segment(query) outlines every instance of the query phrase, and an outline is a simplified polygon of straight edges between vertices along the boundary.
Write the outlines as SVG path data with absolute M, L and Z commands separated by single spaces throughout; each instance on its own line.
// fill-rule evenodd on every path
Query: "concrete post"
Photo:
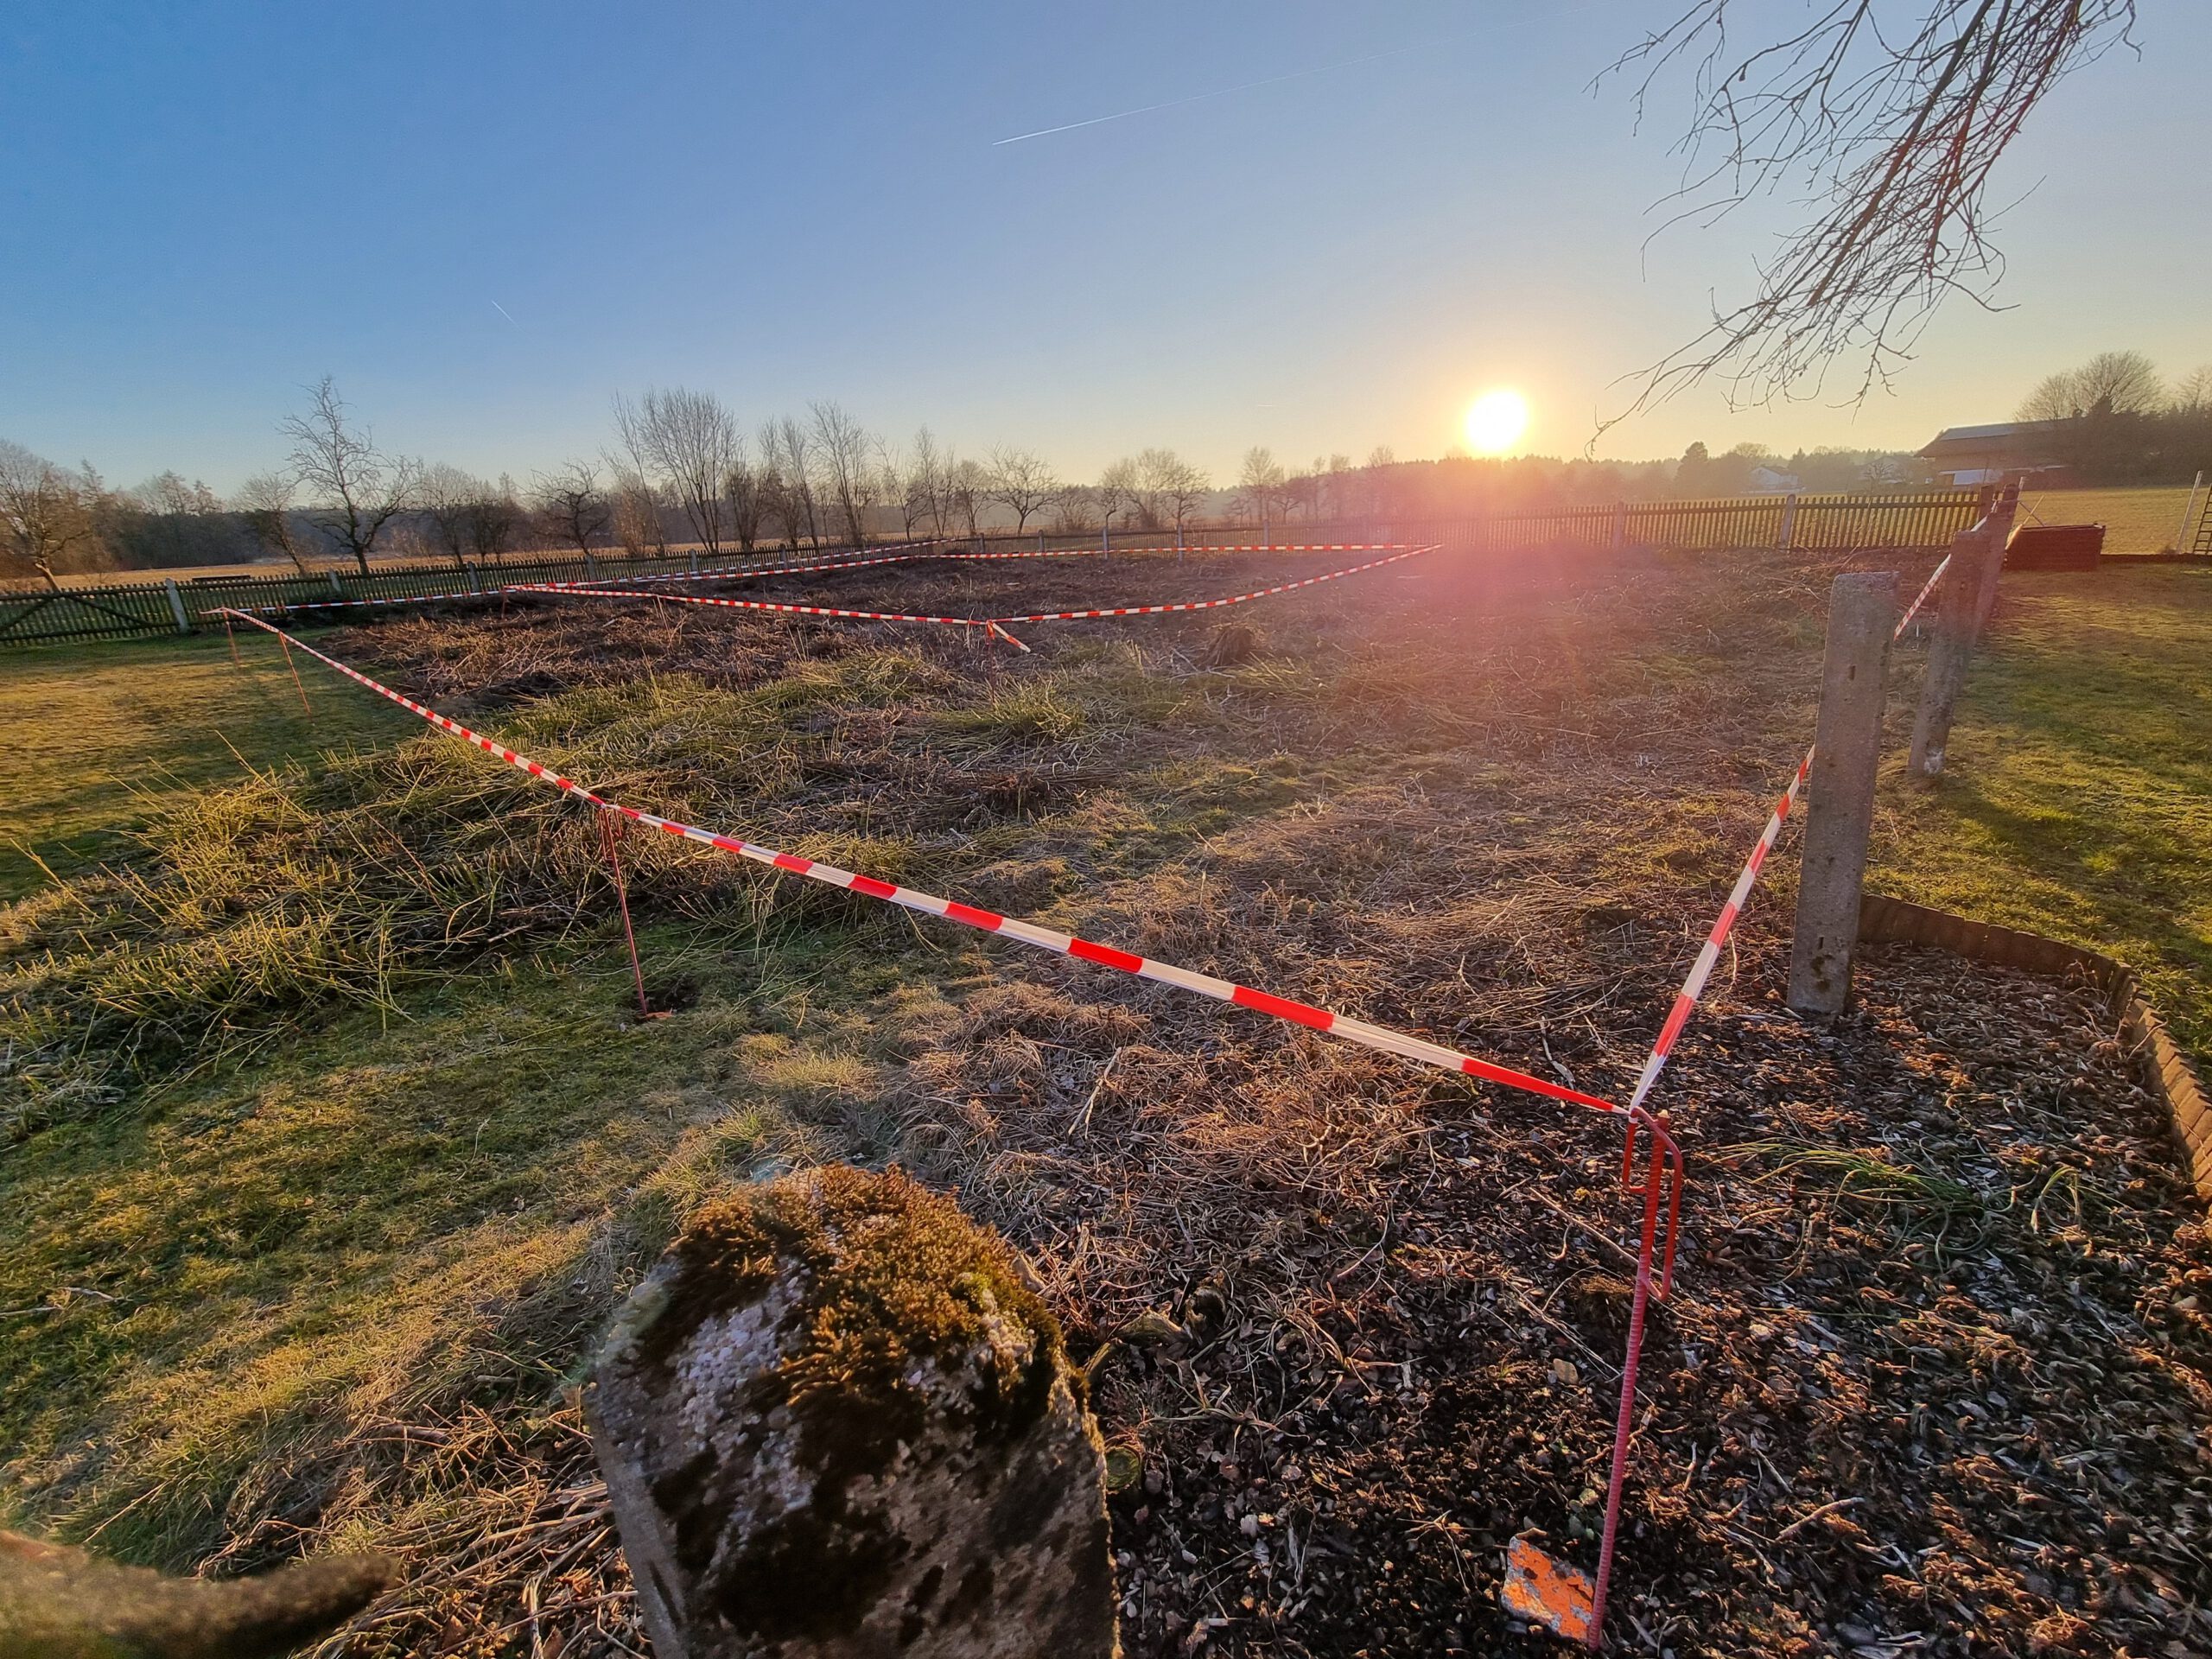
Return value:
M 1625 550 L 1628 540 L 1628 505 L 1624 500 L 1616 504 L 1613 514 L 1611 538 L 1611 545 L 1615 551 Z
M 587 575 L 589 579 L 596 579 L 596 566 L 594 559 L 589 550 L 586 550 L 583 556 L 587 569 Z
M 1856 940 L 1880 746 L 1887 656 L 1898 608 L 1896 575 L 1885 572 L 1840 575 L 1832 588 L 1815 760 L 1808 780 L 1808 802 L 1787 999 L 1790 1007 L 1805 1013 L 1840 1014 L 1849 1001 L 1853 948 Z
M 344 592 L 339 575 L 334 569 L 327 573 L 329 586 L 333 594 L 340 598 L 344 597 Z
M 2003 486 L 1992 507 L 1985 528 L 1992 550 L 1977 588 L 1972 641 L 1976 642 L 1987 626 L 1998 591 L 2005 555 L 2018 512 L 2018 485 L 2012 482 Z
M 1907 776 L 1917 782 L 1929 782 L 1943 772 L 1948 739 L 1973 652 L 1982 589 L 1995 587 L 1994 568 L 2001 563 L 2001 547 L 1989 531 L 1994 518 L 1973 529 L 1958 533 L 1952 544 L 1953 564 L 1937 596 L 1936 620 L 1907 762 Z
M 695 577 L 698 573 L 698 556 L 696 550 L 693 549 L 689 553 L 689 573 Z
M 587 1402 L 594 1444 L 655 1654 L 677 1659 L 1119 1659 L 1101 1444 L 1057 1325 L 1004 1243 L 906 1177 L 831 1166 L 745 1188 L 696 1213 L 653 1274 L 628 1299 L 599 1357 Z
M 177 632 L 183 635 L 191 634 L 193 629 L 176 582 L 173 579 L 164 579 L 164 586 L 174 618 Z
M 1798 503 L 1798 495 L 1795 491 L 1785 493 L 1777 543 L 1778 550 L 1788 550 L 1794 546 L 1794 529 Z

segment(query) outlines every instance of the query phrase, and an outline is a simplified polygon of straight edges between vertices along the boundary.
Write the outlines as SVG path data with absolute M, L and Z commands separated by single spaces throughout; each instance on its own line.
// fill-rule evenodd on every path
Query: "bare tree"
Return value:
M 1245 510 L 1255 517 L 1264 537 L 1273 512 L 1281 499 L 1286 480 L 1284 470 L 1266 447 L 1255 447 L 1246 453 L 1239 475 L 1236 499 Z
M 1757 196 L 1806 191 L 1817 211 L 1763 267 L 1753 298 L 1715 316 L 1705 333 L 1634 377 L 1635 399 L 1610 425 L 1714 375 L 1737 405 L 1818 394 L 1831 363 L 1847 354 L 1863 359 L 1855 397 L 1887 385 L 1942 299 L 1958 292 L 1986 305 L 2002 275 L 2003 259 L 1988 238 L 1985 197 L 1994 168 L 2031 114 L 2064 76 L 2128 37 L 2135 0 L 1914 0 L 1919 20 L 1899 29 L 1880 0 L 1817 0 L 1796 32 L 1745 50 L 1729 31 L 1746 0 L 1690 0 L 1672 22 L 1622 55 L 1609 73 L 1640 66 L 1639 114 L 1663 71 L 1691 67 L 1694 112 L 1679 147 L 1686 161 L 1676 217 L 1706 222 Z
M 970 540 L 979 540 L 982 534 L 981 518 L 988 501 L 989 474 L 978 461 L 968 459 L 955 460 L 947 455 L 945 495 L 948 516 L 955 519 L 962 532 Z
M 668 550 L 660 493 L 648 477 L 611 456 L 607 457 L 613 470 L 613 526 L 616 537 L 629 557 L 642 557 L 650 553 L 665 556 Z
M 757 466 L 741 454 L 724 474 L 723 496 L 728 507 L 731 533 L 735 537 L 741 551 L 748 555 L 754 551 L 767 501 L 766 465 Z
M 1102 527 L 1109 536 L 1115 518 L 1128 518 L 1135 516 L 1143 503 L 1136 461 L 1124 457 L 1111 463 L 1103 471 L 1093 496 L 1102 520 Z
M 58 592 L 57 571 L 95 564 L 102 550 L 97 515 L 99 484 L 89 468 L 74 471 L 58 466 L 12 442 L 0 439 L 0 548 L 10 563 L 39 575 Z
M 441 545 L 457 563 L 462 562 L 471 542 L 470 517 L 476 503 L 488 487 L 481 480 L 449 464 L 440 462 L 423 467 L 416 486 L 416 502 L 429 518 Z
M 731 469 L 745 460 L 745 441 L 732 414 L 714 394 L 679 389 L 648 390 L 635 405 L 618 395 L 613 404 L 618 433 L 639 471 L 664 486 L 682 506 L 698 540 L 710 556 L 719 554 L 725 525 L 725 484 Z
M 2183 376 L 2176 385 L 2172 405 L 2177 411 L 2186 414 L 2202 414 L 2212 410 L 2212 363 L 2200 366 Z
M 289 417 L 278 429 L 293 441 L 290 471 L 312 497 L 308 511 L 308 520 L 354 559 L 362 575 L 369 574 L 370 558 L 390 521 L 410 505 L 418 477 L 418 464 L 404 457 L 387 457 L 375 448 L 370 431 L 350 425 L 346 405 L 328 376 L 313 391 L 308 411 Z
M 2105 352 L 2079 367 L 2049 376 L 2024 400 L 2018 415 L 2023 420 L 2063 420 L 2113 414 L 2152 414 L 2168 406 L 2168 397 L 2162 378 L 2150 359 L 2136 352 Z
M 1193 513 L 1211 492 L 1211 478 L 1205 469 L 1168 450 L 1147 450 L 1139 461 L 1146 470 L 1146 486 L 1154 501 L 1154 512 L 1161 521 L 1172 524 L 1179 537 Z
M 813 447 L 821 461 L 824 485 L 843 517 L 850 546 L 866 546 L 866 510 L 874 490 L 873 442 L 868 432 L 838 404 L 832 400 L 811 404 Z
M 817 552 L 822 545 L 815 487 L 816 458 L 807 429 L 793 417 L 785 416 L 761 428 L 762 450 L 774 474 L 770 507 L 785 527 L 788 542 L 795 551 L 802 533 Z
M 911 460 L 906 469 L 902 492 L 908 532 L 926 523 L 934 536 L 942 538 L 946 533 L 946 454 L 941 450 L 930 428 L 925 425 L 917 430 Z
M 482 485 L 471 505 L 467 518 L 468 544 L 480 563 L 500 563 L 523 531 L 526 518 L 511 476 L 503 474 L 496 483 Z
M 991 451 L 988 498 L 1015 513 L 1017 534 L 1026 530 L 1028 518 L 1051 505 L 1061 486 L 1048 461 L 1033 451 L 1002 446 Z
M 577 461 L 539 479 L 535 494 L 536 505 L 564 543 L 572 543 L 588 558 L 595 540 L 607 535 L 613 517 L 609 503 L 600 489 L 597 472 L 587 462 Z
M 312 573 L 306 549 L 295 524 L 297 485 L 288 474 L 264 473 L 247 478 L 232 499 L 232 507 L 239 515 L 249 535 L 270 550 L 288 559 L 302 576 Z

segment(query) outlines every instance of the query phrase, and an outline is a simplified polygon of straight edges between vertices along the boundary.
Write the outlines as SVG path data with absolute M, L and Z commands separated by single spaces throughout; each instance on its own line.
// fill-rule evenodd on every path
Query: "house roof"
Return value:
M 2024 462 L 2048 462 L 2057 459 L 2052 452 L 2054 440 L 2067 423 L 2052 420 L 1992 423 L 1947 428 L 1916 454 L 1929 460 L 1964 460 L 1982 458 Z

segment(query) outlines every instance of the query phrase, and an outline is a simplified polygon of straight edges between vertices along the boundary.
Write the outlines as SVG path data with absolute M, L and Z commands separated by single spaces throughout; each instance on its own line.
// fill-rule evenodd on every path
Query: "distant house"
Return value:
M 1752 467 L 1749 474 L 1749 489 L 1755 493 L 1776 493 L 1793 492 L 1801 488 L 1798 474 L 1782 471 L 1763 465 Z
M 2059 437 L 2069 423 L 2041 420 L 1947 428 L 1916 454 L 1929 461 L 1937 476 L 1953 486 L 1965 487 L 2004 481 L 2009 475 L 2031 474 L 2044 487 L 2065 485 L 2067 467 L 2058 455 Z

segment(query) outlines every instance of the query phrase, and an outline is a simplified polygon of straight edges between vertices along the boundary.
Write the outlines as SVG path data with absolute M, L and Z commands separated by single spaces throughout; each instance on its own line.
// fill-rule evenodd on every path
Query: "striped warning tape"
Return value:
M 1721 951 L 1767 858 L 1774 848 L 1808 777 L 1816 748 L 1809 747 L 1789 785 L 1779 799 L 1676 995 L 1632 1091 L 1630 1106 L 1640 1108 L 1653 1088 L 1685 1026 L 1695 1009 Z M 1953 557 L 1948 552 L 1896 624 L 1891 640 L 1898 639 L 1940 583 Z
M 243 607 L 262 615 L 340 608 L 386 607 L 492 598 L 520 592 L 561 588 L 589 590 L 610 582 L 627 581 L 641 583 L 721 581 L 749 576 L 766 577 L 900 562 L 928 555 L 900 550 L 928 548 L 937 543 L 928 541 L 893 544 L 883 551 L 894 556 L 837 563 L 829 562 L 777 568 L 723 567 L 715 569 L 595 578 L 571 583 L 510 583 L 471 589 L 386 598 L 358 598 L 285 603 Z M 200 614 L 219 616 L 226 607 L 213 607 Z
M 1051 951 L 1227 1002 L 1421 1064 L 1617 1116 L 1627 1115 L 1624 1109 L 1602 1098 L 1419 1038 L 1286 997 L 1142 957 L 1030 923 L 666 818 L 617 803 L 402 694 L 245 611 L 226 613 L 276 636 L 352 680 L 446 732 L 601 810 L 618 813 L 640 824 L 785 871 Z
M 1202 601 L 1150 605 L 1095 608 L 984 618 L 896 613 L 696 594 L 538 584 L 517 588 L 517 592 L 558 594 L 575 597 L 664 600 L 669 602 L 787 613 L 950 626 L 979 628 L 1025 651 L 1028 648 L 1005 630 L 1007 624 L 1194 612 L 1236 605 L 1346 577 L 1436 550 L 1440 543 L 1412 547 L 1388 557 L 1249 593 Z
M 1112 548 L 1114 554 L 1163 553 L 1211 553 L 1383 551 L 1412 545 L 1407 543 L 1239 543 L 1173 545 L 1167 544 Z
M 554 589 L 590 591 L 620 582 L 675 584 L 728 581 L 826 572 L 909 562 L 920 558 L 951 556 L 931 554 L 925 550 L 938 544 L 933 541 L 892 544 L 876 550 L 877 556 L 861 558 L 841 556 L 864 550 L 857 549 L 837 550 L 827 558 L 817 556 L 815 563 L 777 566 L 735 565 L 633 576 L 594 577 L 575 582 L 544 582 L 521 585 L 523 590 Z
M 1934 593 L 1951 563 L 1953 554 L 1947 552 L 1899 620 L 1893 634 L 1893 640 L 1901 637 L 1928 600 Z
M 857 609 L 684 594 L 679 594 L 640 590 L 534 586 L 518 588 L 520 593 L 539 593 L 574 597 L 653 600 L 681 604 L 853 619 L 935 624 L 991 630 L 995 623 L 989 619 L 915 613 L 884 613 Z
M 1683 1160 L 1663 1114 L 1656 1116 L 1635 1103 L 1626 1107 L 1416 1037 L 1226 980 L 1167 964 L 1065 933 L 624 806 L 416 702 L 245 611 L 223 613 L 264 630 L 433 725 L 594 808 L 772 868 L 1010 938 L 1030 946 L 1206 996 L 1420 1064 L 1593 1110 L 1627 1122 L 1622 1184 L 1642 1202 L 1641 1227 L 1591 1615 L 1590 1646 L 1600 1640 L 1635 1416 L 1636 1386 L 1648 1298 L 1670 1294 L 1684 1179 Z M 1639 1129 L 1648 1148 L 1642 1185 L 1636 1181 Z
M 1211 600 L 1141 606 L 1094 608 L 1001 616 L 990 620 L 999 624 L 1038 622 L 1198 611 L 1236 605 L 1353 575 L 1435 551 L 1441 544 L 1433 543 L 1412 547 L 1387 557 L 1255 591 Z

